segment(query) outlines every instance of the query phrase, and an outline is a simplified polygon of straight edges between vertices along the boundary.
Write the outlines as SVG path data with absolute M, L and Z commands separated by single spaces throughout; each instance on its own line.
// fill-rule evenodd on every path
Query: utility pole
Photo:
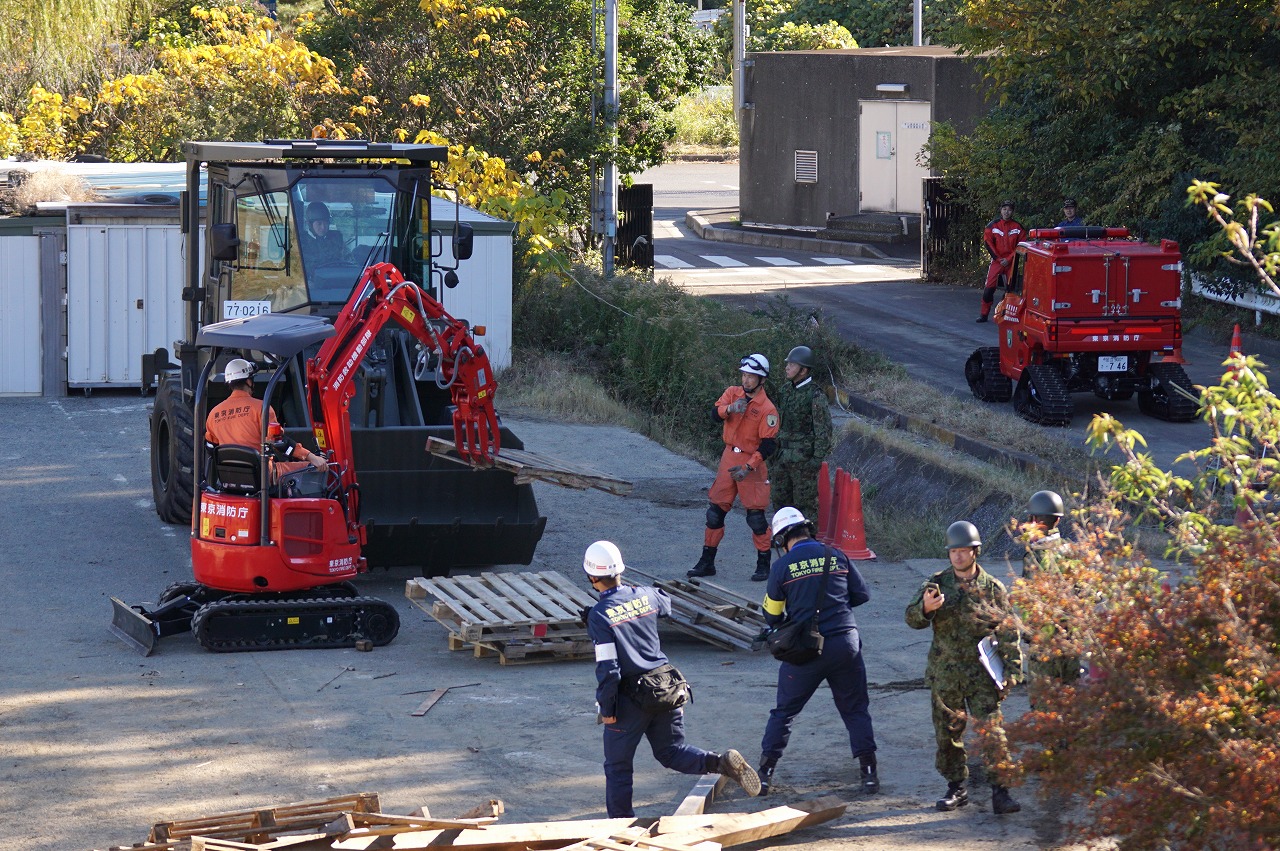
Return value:
M 923 0 L 913 0 L 913 45 L 919 47 L 923 45 Z
M 612 276 L 615 263 L 617 216 L 617 167 L 612 157 L 618 141 L 617 122 L 618 109 L 617 76 L 617 40 L 618 0 L 592 0 L 592 44 L 603 65 L 603 76 L 597 79 L 597 91 L 592 100 L 592 127 L 597 128 L 603 124 L 610 149 L 609 161 L 596 169 L 592 182 L 592 232 L 601 237 L 603 272 L 606 277 Z
M 732 14 L 733 18 L 732 71 L 734 106 L 739 128 L 741 134 L 744 111 L 745 93 L 744 75 L 745 71 L 745 52 L 748 29 L 746 19 L 746 0 L 733 0 Z

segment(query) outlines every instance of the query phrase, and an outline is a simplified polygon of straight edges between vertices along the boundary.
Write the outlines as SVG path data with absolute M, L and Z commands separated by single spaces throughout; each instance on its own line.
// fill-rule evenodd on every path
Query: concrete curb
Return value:
M 737 213 L 736 207 L 715 210 L 687 211 L 685 219 L 686 226 L 700 238 L 706 240 L 842 256 L 867 257 L 884 260 L 901 261 L 866 243 L 845 242 L 797 236 L 784 233 L 775 233 L 739 227 L 725 227 L 713 222 L 714 217 L 724 218 L 730 213 Z

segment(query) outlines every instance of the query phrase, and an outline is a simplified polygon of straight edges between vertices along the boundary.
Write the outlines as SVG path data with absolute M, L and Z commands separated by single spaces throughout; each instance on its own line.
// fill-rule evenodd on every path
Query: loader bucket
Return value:
M 143 656 L 152 655 L 159 637 L 156 624 L 138 609 L 130 606 L 117 598 L 110 597 L 113 607 L 113 620 L 109 628 L 112 633 Z
M 352 428 L 352 441 L 361 494 L 361 518 L 367 525 L 367 542 L 364 551 L 371 567 L 413 566 L 423 576 L 446 576 L 451 568 L 530 563 L 547 519 L 539 514 L 531 483 L 517 484 L 512 473 L 498 469 L 479 470 L 429 454 L 425 449 L 428 436 L 453 440 L 452 426 Z M 502 447 L 523 448 L 519 438 L 506 428 L 501 429 Z

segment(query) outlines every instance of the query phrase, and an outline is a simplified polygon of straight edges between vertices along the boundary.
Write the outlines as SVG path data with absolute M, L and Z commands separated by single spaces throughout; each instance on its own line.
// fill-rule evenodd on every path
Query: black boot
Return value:
M 1015 813 L 1021 811 L 1021 806 L 1011 795 L 1007 787 L 998 785 L 993 785 L 992 790 L 992 812 L 999 815 Z
M 879 793 L 879 783 L 877 771 L 877 765 L 874 757 L 860 757 L 860 770 L 861 782 L 863 790 L 867 795 Z
M 687 576 L 691 578 L 698 577 L 714 576 L 716 574 L 715 559 L 717 548 L 709 546 L 704 546 L 701 557 L 692 569 L 687 572 Z
M 750 578 L 753 581 L 767 581 L 770 571 L 770 551 L 758 551 L 755 571 Z
M 984 315 L 980 315 L 975 322 L 980 323 L 985 323 L 989 321 L 988 316 Z
M 770 757 L 768 758 L 762 758 L 757 773 L 760 780 L 761 787 L 760 796 L 764 796 L 768 794 L 772 779 L 777 763 L 777 758 Z
M 964 781 L 950 782 L 945 796 L 936 802 L 936 809 L 946 812 L 952 811 L 967 804 L 969 800 L 968 791 Z

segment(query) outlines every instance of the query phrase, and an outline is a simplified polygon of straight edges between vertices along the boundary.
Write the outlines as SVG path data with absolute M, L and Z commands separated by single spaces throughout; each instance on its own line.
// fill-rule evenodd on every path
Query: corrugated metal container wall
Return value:
M 177 225 L 83 225 L 68 226 L 67 309 L 68 349 L 68 383 L 69 387 L 140 386 L 141 354 L 168 346 L 183 335 L 182 268 L 181 234 Z
M 0 239 L 0 394 L 39 394 L 42 390 L 42 356 L 40 286 L 40 238 L 35 236 L 7 236 Z
M 456 318 L 465 319 L 473 325 L 486 325 L 486 336 L 477 339 L 484 346 L 494 370 L 504 369 L 511 364 L 513 315 L 512 306 L 513 271 L 512 266 L 513 240 L 509 233 L 484 232 L 477 230 L 474 242 L 474 252 L 471 258 L 461 263 L 458 272 L 460 283 L 454 290 L 437 286 L 439 297 L 445 309 Z M 447 245 L 445 261 L 450 261 Z

